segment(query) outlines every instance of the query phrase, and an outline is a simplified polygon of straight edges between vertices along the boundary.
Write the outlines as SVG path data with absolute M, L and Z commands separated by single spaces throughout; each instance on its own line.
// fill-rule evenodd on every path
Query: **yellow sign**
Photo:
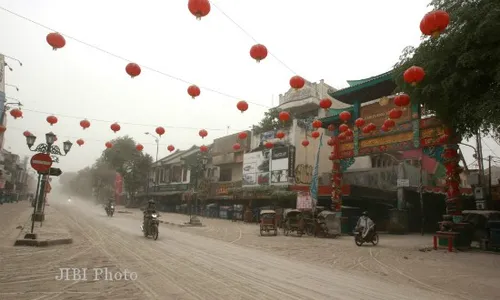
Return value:
M 385 145 L 402 142 L 408 141 L 413 139 L 413 132 L 406 132 L 402 133 L 384 136 L 369 139 L 361 140 L 359 146 L 360 149 L 377 146 Z

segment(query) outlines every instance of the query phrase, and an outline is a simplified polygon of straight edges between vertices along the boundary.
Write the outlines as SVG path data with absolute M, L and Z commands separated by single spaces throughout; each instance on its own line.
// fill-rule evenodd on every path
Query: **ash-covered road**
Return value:
M 384 300 L 423 299 L 457 299 L 452 297 L 416 288 L 410 285 L 394 284 L 367 276 L 354 275 L 345 271 L 328 269 L 261 251 L 181 231 L 162 225 L 160 229 L 160 238 L 156 241 L 142 237 L 140 223 L 136 218 L 118 214 L 112 218 L 106 217 L 102 208 L 75 201 L 71 204 L 52 204 L 51 222 L 60 222 L 62 226 L 69 226 L 76 243 L 72 245 L 43 249 L 16 249 L 5 251 L 0 275 L 0 299 L 153 299 L 157 300 L 180 299 L 287 299 L 306 300 L 335 299 L 349 300 L 360 299 Z M 110 273 L 133 272 L 137 274 L 137 280 L 106 281 L 102 279 L 94 281 L 92 273 L 87 280 L 58 281 L 54 278 L 60 274 L 59 268 L 108 269 Z M 46 251 L 42 256 L 35 251 Z

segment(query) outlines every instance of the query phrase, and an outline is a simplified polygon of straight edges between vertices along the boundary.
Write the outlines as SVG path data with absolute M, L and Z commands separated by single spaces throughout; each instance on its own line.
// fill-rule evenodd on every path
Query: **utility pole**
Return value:
M 488 157 L 489 178 L 488 181 L 488 194 L 491 201 L 492 198 L 492 164 L 492 157 L 490 154 Z

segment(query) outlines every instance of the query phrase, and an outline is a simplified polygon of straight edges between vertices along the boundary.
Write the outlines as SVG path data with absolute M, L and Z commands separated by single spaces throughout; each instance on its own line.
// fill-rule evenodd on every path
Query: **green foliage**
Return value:
M 135 149 L 136 143 L 132 138 L 126 136 L 114 139 L 112 148 L 104 150 L 102 154 L 91 167 L 87 167 L 81 170 L 76 174 L 70 175 L 68 181 L 65 177 L 61 182 L 68 191 L 87 197 L 94 195 L 99 200 L 103 200 L 114 195 L 114 190 L 116 171 L 122 175 L 126 191 L 133 194 L 142 187 L 146 186 L 149 177 L 149 173 L 153 160 L 151 156 L 143 153 Z
M 449 27 L 438 39 L 426 38 L 417 48 L 407 47 L 403 52 L 398 63 L 395 67 L 395 80 L 400 90 L 409 94 L 413 100 L 418 100 L 428 109 L 435 112 L 438 117 L 451 126 L 462 136 L 467 138 L 475 134 L 480 130 L 487 132 L 493 128 L 496 132 L 500 125 L 500 100 L 500 0 L 434 0 L 429 4 L 436 9 L 441 9 L 448 12 L 451 19 Z M 413 64 L 424 68 L 426 75 L 423 81 L 415 87 L 405 84 L 402 73 Z
M 279 114 L 281 110 L 277 108 L 272 108 L 267 112 L 265 112 L 263 119 L 260 121 L 258 125 L 254 125 L 252 130 L 255 134 L 259 134 L 265 132 L 281 129 L 285 127 L 285 123 L 284 125 L 283 122 L 279 120 Z

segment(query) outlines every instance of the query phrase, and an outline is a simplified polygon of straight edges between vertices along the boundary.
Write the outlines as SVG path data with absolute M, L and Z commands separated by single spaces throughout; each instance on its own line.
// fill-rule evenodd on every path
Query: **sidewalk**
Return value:
M 33 233 L 36 234 L 36 239 L 25 238 L 26 234 L 31 233 L 31 216 L 25 221 L 24 225 L 15 242 L 14 246 L 31 246 L 42 247 L 66 244 L 71 244 L 73 240 L 69 231 L 65 226 L 61 226 L 62 222 L 62 216 L 53 208 L 48 205 L 45 209 L 45 220 L 43 223 L 35 222 Z

